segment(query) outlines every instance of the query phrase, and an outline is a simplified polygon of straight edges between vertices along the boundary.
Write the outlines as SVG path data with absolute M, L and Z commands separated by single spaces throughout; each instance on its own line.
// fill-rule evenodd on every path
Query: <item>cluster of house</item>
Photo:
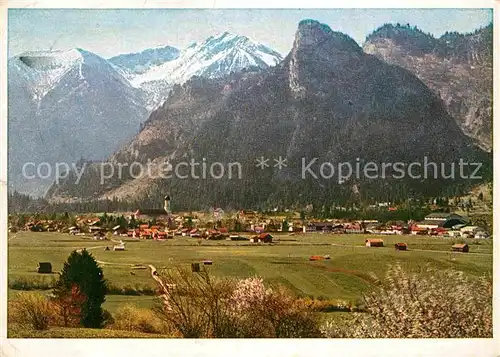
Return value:
M 280 231 L 309 233 L 313 232 L 343 234 L 359 234 L 363 233 L 382 234 L 396 234 L 429 235 L 468 238 L 489 238 L 488 234 L 484 228 L 477 226 L 470 225 L 467 218 L 454 213 L 432 213 L 426 216 L 424 220 L 419 222 L 412 222 L 395 221 L 382 224 L 375 220 L 361 220 L 355 221 L 339 220 L 311 221 L 305 224 L 302 219 L 293 219 L 288 222 L 283 218 L 272 219 L 264 216 L 255 211 L 242 210 L 237 213 L 237 220 L 243 224 L 244 229 L 255 234 L 251 241 L 269 241 L 269 238 L 262 238 L 267 232 Z M 184 236 L 211 239 L 247 239 L 237 236 L 230 236 L 227 228 L 209 229 L 197 228 L 198 222 L 194 219 L 189 223 L 189 228 L 185 227 L 185 217 L 172 215 L 169 206 L 170 201 L 166 196 L 165 201 L 165 207 L 161 209 L 140 209 L 131 215 L 136 221 L 153 222 L 152 224 L 141 224 L 137 229 L 128 229 L 118 225 L 112 229 L 113 234 L 135 238 L 160 240 L 171 238 L 175 236 Z M 76 218 L 76 225 L 66 228 L 62 222 L 46 220 L 31 220 L 25 224 L 25 229 L 33 231 L 65 231 L 67 228 L 70 234 L 83 235 L 83 231 L 92 233 L 95 239 L 105 239 L 106 230 L 101 225 L 100 219 L 94 216 L 84 215 Z
M 88 216 L 81 216 L 76 218 L 76 225 L 68 228 L 68 224 L 62 221 L 58 220 L 38 220 L 32 217 L 26 222 L 22 228 L 24 230 L 35 232 L 63 232 L 68 231 L 73 234 L 83 234 L 81 228 L 86 227 L 86 230 L 93 233 L 102 229 L 98 226 L 100 223 L 100 219 L 95 217 L 91 218 Z
M 478 226 L 470 225 L 467 218 L 454 213 L 431 213 L 425 217 L 424 221 L 416 222 L 411 221 L 407 222 L 399 221 L 382 224 L 375 220 L 363 220 L 352 222 L 333 221 L 311 222 L 303 226 L 303 233 L 316 232 L 341 234 L 356 233 L 365 233 L 395 235 L 411 234 L 414 235 L 428 235 L 450 237 L 473 238 L 488 238 L 489 236 L 485 229 Z
M 263 232 L 256 235 L 250 238 L 243 237 L 235 234 L 230 235 L 227 228 L 223 227 L 215 229 L 193 228 L 182 228 L 170 230 L 166 228 L 162 228 L 158 225 L 152 226 L 145 224 L 139 226 L 139 228 L 131 230 L 124 230 L 120 228 L 113 233 L 116 234 L 134 238 L 160 240 L 174 238 L 174 236 L 198 238 L 212 240 L 222 240 L 222 239 L 238 241 L 239 240 L 247 240 L 253 243 L 272 243 L 272 238 L 271 234 Z
M 227 238 L 229 232 L 227 228 L 210 229 L 196 228 L 186 228 L 170 229 L 163 227 L 160 225 L 154 225 L 142 224 L 136 229 L 125 229 L 118 226 L 114 228 L 114 234 L 136 238 L 145 239 L 150 239 L 159 240 L 172 238 L 176 236 L 212 239 L 214 240 Z
M 105 234 L 106 230 L 100 226 L 100 219 L 97 217 L 92 217 L 82 216 L 76 218 L 77 224 L 68 228 L 69 234 L 76 235 L 86 235 L 82 231 L 87 231 L 94 236 L 94 239 L 98 239 L 100 240 L 105 239 Z
M 418 235 L 432 235 L 467 238 L 488 238 L 489 236 L 485 229 L 482 227 L 469 224 L 469 220 L 467 218 L 454 213 L 432 213 L 425 217 L 424 221 L 415 223 L 411 225 L 411 234 Z
M 64 228 L 64 224 L 58 221 L 52 220 L 37 220 L 31 219 L 25 223 L 23 229 L 35 232 L 61 232 Z M 13 229 L 9 226 L 9 230 Z

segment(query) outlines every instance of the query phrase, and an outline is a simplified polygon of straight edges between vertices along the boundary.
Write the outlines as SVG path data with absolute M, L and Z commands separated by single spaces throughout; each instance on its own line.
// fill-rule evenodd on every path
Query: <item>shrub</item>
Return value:
M 337 301 L 322 299 L 324 300 L 318 299 L 304 298 L 306 299 L 300 299 L 299 301 L 313 311 L 320 312 L 349 312 L 358 309 L 349 302 Z
M 112 315 L 108 310 L 104 309 L 103 310 L 102 314 L 103 326 L 106 326 L 113 325 L 115 321 L 113 316 Z
M 156 290 L 150 286 L 146 285 L 141 286 L 140 284 L 137 284 L 133 287 L 129 285 L 123 286 L 123 287 L 111 284 L 109 284 L 107 289 L 107 293 L 111 295 L 127 295 L 136 296 L 145 295 L 152 296 L 156 294 Z
M 450 270 L 444 271 L 427 268 L 424 276 L 405 272 L 400 266 L 396 265 L 388 270 L 385 284 L 364 297 L 367 314 L 353 314 L 353 318 L 342 321 L 332 320 L 323 325 L 321 329 L 324 335 L 328 337 L 339 337 L 362 338 L 366 337 L 383 338 L 463 338 L 492 337 L 492 283 L 490 279 L 482 277 L 473 281 L 465 277 L 463 273 Z
M 56 307 L 44 296 L 39 293 L 29 292 L 23 292 L 18 294 L 9 304 L 9 322 L 13 323 L 17 323 L 25 328 L 37 330 L 47 330 L 53 318 L 56 314 Z
M 231 302 L 232 312 L 236 319 L 239 329 L 240 337 L 269 337 L 286 338 L 309 337 L 319 337 L 320 333 L 317 324 L 317 318 L 310 306 L 306 305 L 303 300 L 297 300 L 289 291 L 282 287 L 266 289 L 261 278 L 249 278 L 238 282 L 231 298 Z
M 248 337 L 318 337 L 320 333 L 317 324 L 316 316 L 311 309 L 293 296 L 289 291 L 282 288 L 274 289 L 267 289 L 260 278 L 251 278 L 238 281 L 227 279 L 216 279 L 212 277 L 204 269 L 199 273 L 194 274 L 186 270 L 178 270 L 174 272 L 167 272 L 166 278 L 161 278 L 162 302 L 156 308 L 157 313 L 175 327 L 183 337 L 210 337 L 225 338 Z M 172 285 L 168 288 L 167 282 Z
M 353 325 L 359 322 L 362 318 L 355 316 L 355 317 L 336 314 L 334 318 L 330 318 L 323 323 L 320 327 L 320 330 L 324 337 L 331 338 L 348 338 L 361 337 L 361 334 L 356 333 L 356 329 Z
M 227 301 L 232 292 L 232 281 L 228 279 L 216 279 L 210 276 L 205 269 L 195 274 L 185 269 L 163 272 L 166 276 L 159 285 L 162 295 L 161 303 L 156 306 L 155 310 L 159 316 L 175 328 L 184 337 L 190 338 L 211 337 L 234 337 L 233 324 L 229 313 Z
M 154 314 L 152 310 L 138 308 L 130 304 L 128 304 L 118 309 L 114 316 L 114 322 L 111 326 L 112 329 L 132 331 L 137 331 L 147 333 L 156 333 L 161 334 L 170 332 L 170 328 Z
M 136 296 L 141 295 L 139 291 L 136 289 L 135 289 L 129 285 L 127 285 L 123 287 L 123 295 L 127 295 Z
M 67 327 L 76 327 L 80 325 L 82 313 L 82 309 L 83 305 L 87 302 L 87 298 L 85 294 L 83 294 L 77 285 L 73 284 L 70 291 L 69 291 L 64 294 L 60 294 L 53 299 L 54 304 L 58 307 L 58 315 L 61 325 Z
M 8 285 L 9 288 L 15 290 L 23 290 L 27 291 L 34 290 L 48 290 L 54 288 L 56 282 L 56 278 L 52 276 L 48 277 L 42 276 L 44 277 L 36 277 L 38 278 L 33 277 L 29 278 L 25 277 L 17 277 L 9 280 Z
M 318 327 L 316 316 L 308 307 L 299 301 L 288 291 L 283 288 L 273 289 L 267 290 L 266 298 L 262 306 L 256 306 L 256 312 L 262 316 L 265 320 L 269 322 L 272 327 L 272 337 L 281 338 L 306 338 L 319 337 L 320 333 Z

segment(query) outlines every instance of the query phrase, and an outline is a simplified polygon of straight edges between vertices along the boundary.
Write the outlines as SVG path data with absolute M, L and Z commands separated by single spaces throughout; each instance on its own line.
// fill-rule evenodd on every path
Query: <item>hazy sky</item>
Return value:
M 104 57 L 110 57 L 119 53 L 136 52 L 143 49 L 167 44 L 182 49 L 195 41 L 201 41 L 212 35 L 226 31 L 247 36 L 268 45 L 285 54 L 290 50 L 298 22 L 303 19 L 310 18 L 328 24 L 333 30 L 344 32 L 362 44 L 366 35 L 385 23 L 409 23 L 438 37 L 447 31 L 470 32 L 492 21 L 492 9 L 486 9 L 299 9 L 295 10 L 285 9 L 201 9 L 180 10 L 176 9 L 115 9 L 111 10 L 89 9 L 9 9 L 9 57 L 25 51 L 56 49 L 66 49 L 78 47 L 94 52 Z

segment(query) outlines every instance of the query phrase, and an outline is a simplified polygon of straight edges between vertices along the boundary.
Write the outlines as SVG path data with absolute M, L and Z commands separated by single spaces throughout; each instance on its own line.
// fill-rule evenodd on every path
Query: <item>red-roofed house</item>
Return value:
M 272 243 L 272 236 L 268 233 L 262 233 L 256 236 L 251 239 L 251 242 L 258 243 L 256 242 L 263 243 Z
M 383 240 L 381 239 L 368 239 L 364 241 L 366 242 L 365 243 L 366 247 L 383 247 Z
M 167 239 L 168 237 L 167 233 L 163 231 L 159 231 L 157 232 L 156 232 L 154 236 L 156 240 L 157 239 Z

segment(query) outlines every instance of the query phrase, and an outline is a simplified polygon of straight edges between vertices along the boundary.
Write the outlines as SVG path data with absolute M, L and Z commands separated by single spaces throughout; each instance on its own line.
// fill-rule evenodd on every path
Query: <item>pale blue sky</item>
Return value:
M 136 52 L 146 48 L 167 44 L 182 49 L 195 41 L 201 41 L 210 36 L 225 31 L 245 35 L 270 46 L 284 54 L 290 50 L 298 22 L 308 17 L 327 24 L 334 30 L 344 32 L 362 44 L 366 35 L 385 23 L 409 23 L 438 37 L 447 31 L 470 32 L 491 22 L 493 17 L 491 9 L 451 9 L 282 9 L 188 9 L 184 10 L 170 9 L 112 9 L 108 10 L 94 9 L 9 9 L 9 57 L 25 51 L 53 49 L 66 49 L 78 47 L 94 52 L 104 57 L 110 57 L 119 53 Z

